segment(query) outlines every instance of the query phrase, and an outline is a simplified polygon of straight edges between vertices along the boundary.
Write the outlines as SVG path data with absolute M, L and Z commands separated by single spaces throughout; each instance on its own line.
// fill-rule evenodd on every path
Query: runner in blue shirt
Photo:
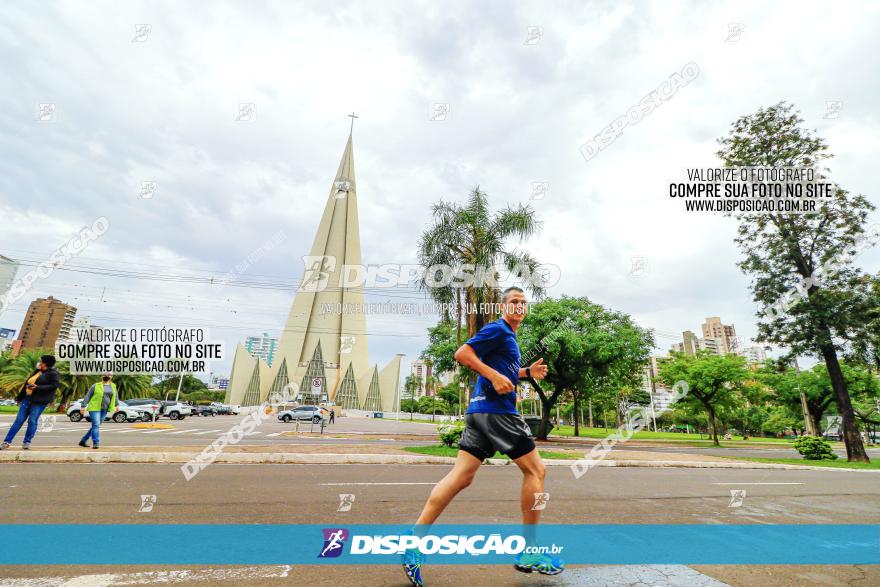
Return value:
M 416 525 L 422 533 L 436 520 L 456 495 L 470 484 L 483 461 L 499 451 L 515 462 L 522 472 L 521 507 L 523 522 L 528 528 L 538 524 L 541 510 L 534 507 L 538 495 L 544 495 L 545 468 L 525 421 L 516 408 L 516 388 L 521 376 L 542 380 L 547 375 L 547 367 L 541 358 L 527 368 L 520 368 L 520 354 L 516 333 L 526 313 L 527 304 L 523 289 L 511 287 L 503 291 L 503 314 L 501 318 L 486 325 L 455 352 L 455 360 L 479 374 L 465 417 L 466 426 L 460 441 L 456 463 L 451 471 L 434 487 Z M 517 570 L 530 573 L 534 571 L 550 575 L 561 573 L 565 567 L 559 558 L 541 554 L 519 554 L 514 566 Z M 404 554 L 403 567 L 413 585 L 422 586 L 421 568 L 424 557 L 417 549 L 411 549 Z

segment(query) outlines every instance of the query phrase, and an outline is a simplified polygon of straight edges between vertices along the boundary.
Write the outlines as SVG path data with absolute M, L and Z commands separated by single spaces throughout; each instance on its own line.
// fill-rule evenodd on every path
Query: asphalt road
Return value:
M 393 446 L 431 445 L 437 443 L 436 426 L 428 422 L 395 421 L 388 419 L 338 418 L 333 425 L 325 426 L 323 437 L 288 436 L 284 433 L 296 430 L 296 424 L 279 422 L 273 417 L 259 425 L 254 434 L 242 440 L 238 445 L 251 446 L 286 444 L 382 445 Z M 175 422 L 165 418 L 159 422 L 172 427 L 167 429 L 140 430 L 129 423 L 106 422 L 102 427 L 102 445 L 107 448 L 129 446 L 180 446 L 203 447 L 239 422 L 245 416 L 218 416 L 214 417 L 190 417 Z M 798 454 L 794 449 L 769 445 L 760 447 L 726 448 L 697 447 L 680 445 L 664 446 L 632 440 L 617 446 L 624 449 L 663 453 L 681 453 L 707 455 L 782 458 L 799 458 Z M 65 415 L 56 415 L 54 420 L 48 419 L 34 441 L 33 448 L 44 446 L 75 446 L 89 426 L 86 422 L 73 423 Z M 593 439 L 566 439 L 566 447 L 588 451 L 597 441 Z M 10 414 L 0 415 L 0 436 L 4 433 L 13 419 Z M 298 430 L 320 432 L 320 427 L 307 422 L 301 422 Z M 867 450 L 872 459 L 880 459 L 880 448 L 873 448 Z M 412 435 L 407 440 L 380 437 L 384 434 L 393 435 Z M 356 435 L 354 438 L 335 438 L 340 434 Z M 16 440 L 20 443 L 24 433 L 23 429 Z M 357 435 L 370 435 L 370 438 L 358 438 Z M 551 441 L 546 447 L 551 448 L 555 445 Z M 53 415 L 48 413 L 44 419 Z
M 415 519 L 432 485 L 448 471 L 448 466 L 362 465 L 212 465 L 190 482 L 183 480 L 179 467 L 171 465 L 8 464 L 0 468 L 0 523 L 267 523 L 408 523 Z M 566 468 L 551 468 L 546 485 L 551 498 L 543 519 L 549 523 L 758 523 L 880 523 L 880 485 L 876 474 L 840 471 L 596 468 L 577 481 Z M 494 566 L 436 567 L 424 571 L 434 584 L 603 585 L 789 585 L 880 584 L 880 570 L 876 567 L 740 566 L 656 567 L 573 567 L 554 580 L 517 574 L 511 568 Z M 80 576 L 73 585 L 104 585 L 168 583 L 235 585 L 405 585 L 398 569 L 386 567 L 297 567 L 289 570 L 282 567 L 176 569 L 129 567 L 0 567 L 0 584 L 13 586 L 56 585 Z M 482 469 L 473 485 L 459 496 L 440 520 L 445 523 L 514 522 L 518 516 L 518 469 L 496 465 Z M 337 512 L 340 493 L 354 493 L 356 498 L 351 512 Z M 730 489 L 746 489 L 743 505 L 730 508 Z M 142 495 L 156 495 L 156 504 L 151 512 L 139 512 Z

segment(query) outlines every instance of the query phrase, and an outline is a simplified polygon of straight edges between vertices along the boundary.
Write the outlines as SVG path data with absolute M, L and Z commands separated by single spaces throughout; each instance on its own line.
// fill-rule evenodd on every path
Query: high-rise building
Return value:
M 721 321 L 720 317 L 707 317 L 702 326 L 703 338 L 713 338 L 721 340 L 721 349 L 724 351 L 718 354 L 724 354 L 736 352 L 739 346 L 734 325 L 724 325 Z
M 24 319 L 20 332 L 21 348 L 25 350 L 41 348 L 54 349 L 57 340 L 64 340 L 68 338 L 73 325 L 77 309 L 49 295 L 47 299 L 39 298 L 31 302 Z
M 245 348 L 248 353 L 255 358 L 264 359 L 270 368 L 273 363 L 278 341 L 277 339 L 269 336 L 265 331 L 262 336 L 256 337 L 247 337 L 245 344 Z
M 0 297 L 1 299 L 5 295 L 13 284 L 19 264 L 15 261 L 4 256 L 0 255 Z M 3 301 L 0 299 L 0 308 L 3 306 Z
M 0 353 L 2 353 L 8 349 L 12 347 L 16 331 L 12 329 L 0 328 Z
M 426 362 L 420 359 L 413 362 L 411 366 L 411 374 L 415 376 L 419 382 L 415 397 L 416 399 L 428 395 L 427 383 L 427 379 L 430 374 L 429 372 L 430 368 Z
M 102 328 L 96 325 L 92 324 L 90 316 L 77 316 L 74 320 L 71 328 L 67 336 L 68 337 L 59 337 L 59 339 L 66 338 L 75 339 L 77 338 L 75 333 L 78 331 L 85 332 L 93 332 Z
M 330 401 L 346 409 L 360 409 L 374 412 L 394 409 L 399 398 L 400 355 L 396 355 L 384 368 L 369 364 L 366 317 L 363 311 L 348 312 L 349 308 L 364 308 L 364 287 L 350 284 L 350 276 L 343 277 L 348 268 L 361 266 L 358 208 L 352 138 L 350 134 L 328 196 L 309 255 L 304 258 L 306 266 L 277 346 L 276 357 L 271 366 L 262 359 L 252 357 L 241 343 L 236 349 L 225 402 L 245 406 L 259 405 L 273 393 L 289 391 L 294 383 L 298 391 L 294 399 L 303 403 Z M 337 308 L 336 312 L 327 312 L 325 308 Z

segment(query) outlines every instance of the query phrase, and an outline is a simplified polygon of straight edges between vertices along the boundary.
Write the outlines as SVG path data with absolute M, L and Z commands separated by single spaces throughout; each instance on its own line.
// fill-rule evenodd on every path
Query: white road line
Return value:
M 406 486 L 411 485 L 436 485 L 436 482 L 343 482 L 339 483 L 321 483 L 318 485 L 329 486 L 393 486 L 402 485 Z
M 800 485 L 805 484 L 800 482 L 727 482 L 723 483 L 717 482 L 713 485 Z
M 70 577 L 58 576 L 12 579 L 5 579 L 3 585 L 9 587 L 45 587 L 49 586 L 74 587 L 102 587 L 144 584 L 188 584 L 197 583 L 220 584 L 233 584 L 240 579 L 244 581 L 257 577 L 266 578 L 287 578 L 292 567 L 288 565 L 275 565 L 273 566 L 263 566 L 211 569 L 158 571 L 154 572 L 82 575 Z
M 283 432 L 275 432 L 277 433 L 272 433 L 266 435 L 269 437 L 275 437 L 279 436 L 283 434 Z
M 195 431 L 194 435 L 202 435 L 214 433 L 222 432 L 222 430 L 206 430 L 208 431 L 196 432 Z
M 117 432 L 122 433 L 129 433 L 138 431 L 138 429 L 129 428 L 131 429 L 120 430 L 116 430 Z
M 154 430 L 146 430 L 142 431 L 142 434 L 154 434 L 159 433 L 168 432 L 168 429 L 158 429 Z
M 172 435 L 186 434 L 185 433 L 191 432 L 191 430 L 182 430 L 178 431 L 171 432 Z

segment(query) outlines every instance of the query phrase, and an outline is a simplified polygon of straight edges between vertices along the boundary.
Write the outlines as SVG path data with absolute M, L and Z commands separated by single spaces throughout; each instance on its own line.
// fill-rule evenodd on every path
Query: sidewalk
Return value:
M 318 446 L 313 445 L 227 446 L 221 453 L 207 452 L 208 461 L 212 455 L 214 463 L 261 464 L 452 464 L 456 460 L 451 457 L 414 454 L 395 447 L 375 446 Z M 41 447 L 26 451 L 13 448 L 0 452 L 0 463 L 136 463 L 181 464 L 197 458 L 203 453 L 188 446 L 148 447 L 110 447 L 96 451 L 91 449 L 73 449 L 65 447 Z M 718 459 L 710 456 L 668 453 L 661 454 L 636 451 L 614 450 L 613 457 L 595 462 L 594 466 L 609 467 L 702 468 L 812 470 L 851 472 L 855 470 L 800 465 L 738 461 L 731 459 Z M 545 465 L 553 467 L 570 467 L 584 456 L 574 451 L 565 451 L 573 457 L 569 459 L 545 459 Z M 509 459 L 488 459 L 487 464 L 495 466 L 508 466 L 513 464 Z M 876 473 L 878 471 L 854 471 Z

